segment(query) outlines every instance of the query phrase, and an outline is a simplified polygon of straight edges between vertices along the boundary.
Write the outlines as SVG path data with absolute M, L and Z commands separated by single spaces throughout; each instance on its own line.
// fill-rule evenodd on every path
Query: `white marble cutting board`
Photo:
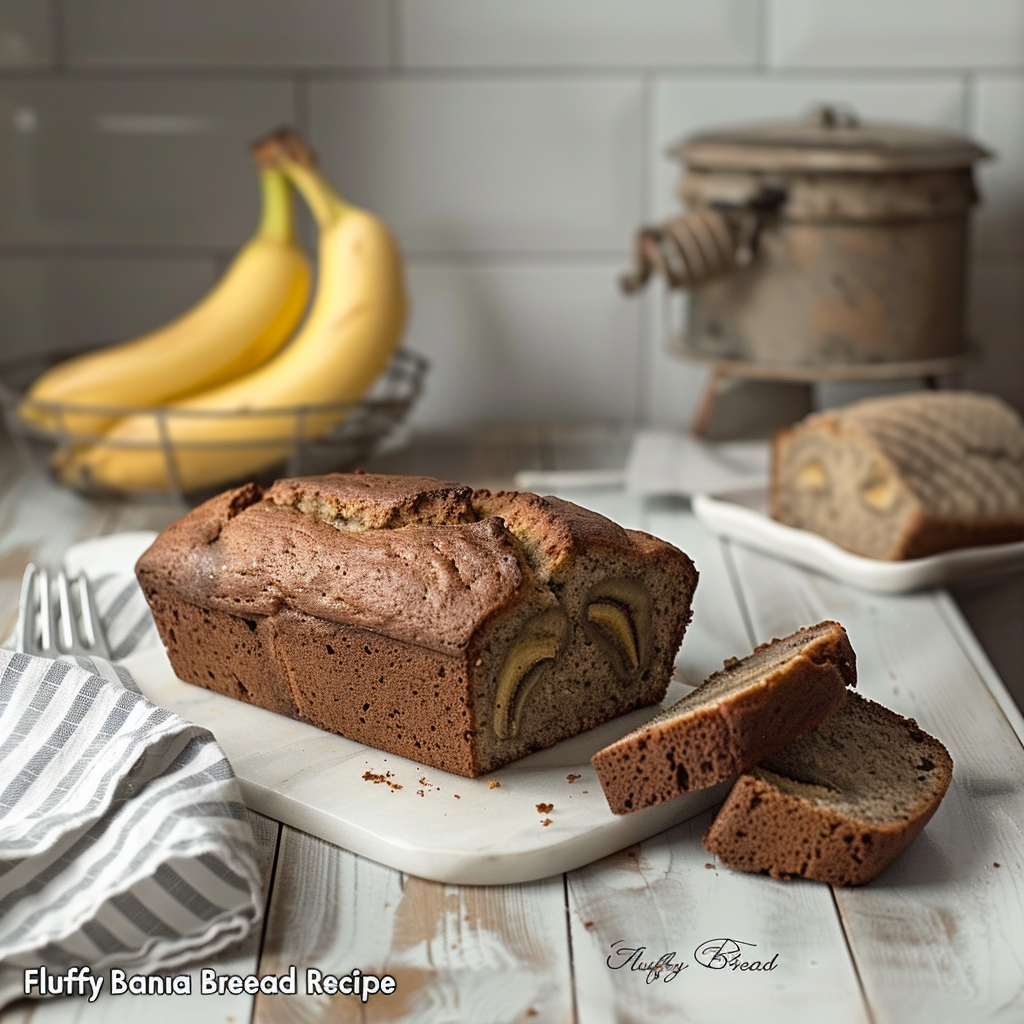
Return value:
M 505 884 L 532 880 L 572 870 L 658 833 L 697 814 L 723 799 L 729 783 L 620 818 L 610 812 L 588 758 L 597 750 L 653 716 L 660 708 L 643 709 L 476 779 L 468 779 L 380 751 L 178 680 L 162 649 L 151 648 L 123 660 L 149 700 L 213 731 L 237 774 L 246 803 L 255 810 L 393 868 L 436 881 L 463 884 Z M 93 575 L 113 571 L 128 573 L 153 534 L 112 535 L 76 545 L 65 560 L 69 568 Z M 673 703 L 687 691 L 680 683 L 672 683 L 665 704 Z M 538 811 L 537 804 L 554 805 L 550 811 Z

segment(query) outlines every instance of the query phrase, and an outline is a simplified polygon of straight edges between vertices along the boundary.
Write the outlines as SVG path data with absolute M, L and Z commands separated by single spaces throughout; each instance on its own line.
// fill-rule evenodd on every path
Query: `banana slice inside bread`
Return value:
M 711 786 L 756 765 L 766 754 L 809 730 L 844 703 L 847 686 L 856 685 L 855 656 L 843 627 L 836 622 L 826 621 L 763 645 L 743 660 L 732 659 L 694 691 L 638 729 L 593 755 L 592 762 L 612 811 L 621 815 L 669 800 L 684 793 Z
M 815 729 L 765 758 L 753 771 L 740 777 L 703 840 L 706 848 L 731 868 L 783 878 L 810 878 L 841 886 L 865 884 L 875 878 L 916 836 L 935 812 L 952 779 L 952 761 L 944 745 L 910 720 L 853 692 L 844 705 Z

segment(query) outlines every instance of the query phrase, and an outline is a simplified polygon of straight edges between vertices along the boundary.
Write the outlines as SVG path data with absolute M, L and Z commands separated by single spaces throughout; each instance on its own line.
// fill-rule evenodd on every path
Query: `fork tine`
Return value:
M 61 570 L 57 573 L 56 582 L 58 602 L 60 614 L 60 645 L 66 651 L 71 651 L 75 645 L 71 602 L 67 577 L 65 571 Z
M 85 644 L 98 656 L 106 658 L 110 656 L 109 644 L 106 639 L 88 578 L 83 572 L 78 579 L 82 624 Z
M 16 629 L 15 644 L 16 650 L 20 652 L 27 652 L 34 646 L 36 621 L 35 606 L 33 602 L 34 587 L 37 571 L 35 564 L 30 562 L 26 567 L 22 579 L 19 603 L 19 615 Z
M 49 575 L 46 569 L 38 569 L 37 577 L 38 597 L 40 624 L 40 647 L 44 654 L 49 654 L 53 649 L 55 642 L 55 630 L 54 611 L 50 594 Z

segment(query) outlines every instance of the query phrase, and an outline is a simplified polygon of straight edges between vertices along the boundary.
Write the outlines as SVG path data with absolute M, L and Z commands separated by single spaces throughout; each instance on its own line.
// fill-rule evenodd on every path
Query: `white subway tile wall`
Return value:
M 635 69 L 662 66 L 754 68 L 758 62 L 761 12 L 759 0 L 626 0 L 477 0 L 399 0 L 398 27 L 403 65 L 415 68 L 561 68 L 626 67 Z
M 640 82 L 617 79 L 439 81 L 412 77 L 394 81 L 315 83 L 310 87 L 311 135 L 333 180 L 352 200 L 378 211 L 392 226 L 412 254 L 448 254 L 591 253 L 620 252 L 642 215 L 643 171 L 643 92 Z
M 50 20 L 47 4 L 38 0 L 0 0 L 0 69 L 48 66 L 52 59 Z
M 81 351 L 142 333 L 166 321 L 197 301 L 213 285 L 221 266 L 212 258 L 179 258 L 160 256 L 109 257 L 86 254 L 79 256 L 29 256 L 0 258 L 0 292 L 5 358 L 16 362 L 38 354 Z
M 65 49 L 68 65 L 102 67 L 169 67 L 184 66 L 278 68 L 376 68 L 388 66 L 388 5 L 378 0 L 85 0 L 67 0 L 64 6 Z
M 155 326 L 198 296 L 254 227 L 258 196 L 246 144 L 284 122 L 309 133 L 340 190 L 386 217 L 407 253 L 413 312 L 407 341 L 433 360 L 428 388 L 413 421 L 426 428 L 489 421 L 622 421 L 663 425 L 689 422 L 705 372 L 666 353 L 660 288 L 638 299 L 621 296 L 615 278 L 628 265 L 634 229 L 642 222 L 677 211 L 678 166 L 664 155 L 668 145 L 700 128 L 799 115 L 820 101 L 846 104 L 866 117 L 934 126 L 969 133 L 997 154 L 979 176 L 985 204 L 976 220 L 971 329 L 986 355 L 963 379 L 1024 405 L 1024 7 L 1020 0 L 859 0 L 469 0 L 0 0 L 0 358 L 102 342 Z
M 246 151 L 250 141 L 269 127 L 294 118 L 293 91 L 288 83 L 271 81 L 131 81 L 62 78 L 0 81 L 0 243 L 97 244 L 231 246 L 255 227 L 258 188 L 254 166 Z
M 1024 6 L 1017 0 L 858 0 L 854 3 L 832 0 L 770 0 L 768 49 L 770 66 L 781 68 L 834 68 L 883 69 L 1024 67 Z
M 410 282 L 414 305 L 408 344 L 428 357 L 436 370 L 428 379 L 420 415 L 427 422 L 461 426 L 484 421 L 631 421 L 637 407 L 639 331 L 639 304 L 622 301 L 614 285 L 618 264 L 613 260 L 554 259 L 547 261 L 416 261 L 411 268 Z

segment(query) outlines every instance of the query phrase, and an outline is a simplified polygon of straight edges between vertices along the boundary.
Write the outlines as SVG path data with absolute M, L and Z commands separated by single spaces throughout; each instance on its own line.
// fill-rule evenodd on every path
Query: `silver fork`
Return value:
M 70 583 L 64 571 L 60 570 L 52 584 L 48 571 L 29 563 L 23 576 L 15 641 L 16 651 L 53 658 L 65 654 L 109 659 L 110 651 L 87 578 L 83 573 Z

